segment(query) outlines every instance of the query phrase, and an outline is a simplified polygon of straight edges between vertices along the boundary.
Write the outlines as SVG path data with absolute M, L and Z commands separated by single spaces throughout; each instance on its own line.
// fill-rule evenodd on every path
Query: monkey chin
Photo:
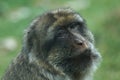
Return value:
M 89 76 L 92 76 L 94 72 L 97 68 L 97 66 L 98 66 L 101 59 L 101 56 L 100 56 L 98 51 L 95 49 L 93 50 L 85 50 L 85 51 L 74 56 L 69 56 L 71 57 L 66 58 L 61 61 L 60 62 L 58 65 L 58 66 L 62 66 L 61 67 L 65 73 L 73 78 L 77 79 L 77 78 L 79 74 L 80 79 L 81 77 L 86 78 Z M 74 54 L 74 53 L 75 52 L 71 53 Z

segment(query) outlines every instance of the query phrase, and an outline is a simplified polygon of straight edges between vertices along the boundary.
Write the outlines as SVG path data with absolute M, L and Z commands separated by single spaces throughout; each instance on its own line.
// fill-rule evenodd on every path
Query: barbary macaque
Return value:
M 20 53 L 13 61 L 7 70 L 5 74 L 2 79 L 3 80 L 91 80 L 94 72 L 99 64 L 101 59 L 101 55 L 100 54 L 97 50 L 94 45 L 94 39 L 93 35 L 89 29 L 88 29 L 84 19 L 78 13 L 73 10 L 69 8 L 60 8 L 55 10 L 47 12 L 40 16 L 35 19 L 28 28 L 25 33 L 23 45 L 22 49 Z

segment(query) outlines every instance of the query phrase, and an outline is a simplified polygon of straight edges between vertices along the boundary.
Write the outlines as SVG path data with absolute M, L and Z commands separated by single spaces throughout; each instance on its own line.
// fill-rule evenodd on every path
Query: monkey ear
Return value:
M 23 52 L 29 53 L 33 47 L 33 46 L 35 39 L 35 27 L 37 26 L 35 26 L 39 20 L 39 18 L 38 18 L 34 20 L 33 20 L 31 24 L 30 23 L 30 27 L 28 27 L 25 31 L 24 39 L 23 44 L 23 49 L 21 49 L 25 51 Z
M 23 45 L 23 49 L 24 49 L 26 53 L 29 53 L 33 47 L 33 45 L 35 38 L 35 32 L 33 26 L 29 27 L 25 32 L 25 33 Z

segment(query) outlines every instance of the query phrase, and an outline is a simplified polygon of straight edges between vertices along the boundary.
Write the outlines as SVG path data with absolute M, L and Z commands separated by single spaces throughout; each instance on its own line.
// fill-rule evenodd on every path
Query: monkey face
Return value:
M 70 9 L 58 9 L 60 10 L 50 12 L 44 15 L 37 20 L 35 24 L 37 25 L 35 26 L 33 26 L 32 30 L 35 34 L 35 40 L 32 41 L 34 41 L 33 46 L 35 46 L 34 51 L 38 53 L 39 54 L 36 54 L 41 56 L 40 58 L 44 57 L 44 60 L 57 67 L 62 69 L 65 73 L 70 74 L 86 72 L 91 66 L 96 65 L 97 61 L 99 61 L 100 57 L 100 56 L 99 52 L 95 49 L 94 44 L 94 39 L 92 34 L 88 29 L 86 26 L 84 19 L 78 14 L 72 10 Z

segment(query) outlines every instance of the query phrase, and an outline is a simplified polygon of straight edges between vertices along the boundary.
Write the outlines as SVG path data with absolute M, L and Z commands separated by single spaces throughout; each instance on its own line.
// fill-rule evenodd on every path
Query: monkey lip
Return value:
M 75 59 L 75 58 L 79 60 L 81 60 L 81 58 L 92 60 L 96 59 L 100 56 L 97 54 L 92 53 L 92 51 L 91 50 L 87 50 L 83 52 L 79 52 L 73 53 L 75 55 L 69 57 L 74 59 Z

